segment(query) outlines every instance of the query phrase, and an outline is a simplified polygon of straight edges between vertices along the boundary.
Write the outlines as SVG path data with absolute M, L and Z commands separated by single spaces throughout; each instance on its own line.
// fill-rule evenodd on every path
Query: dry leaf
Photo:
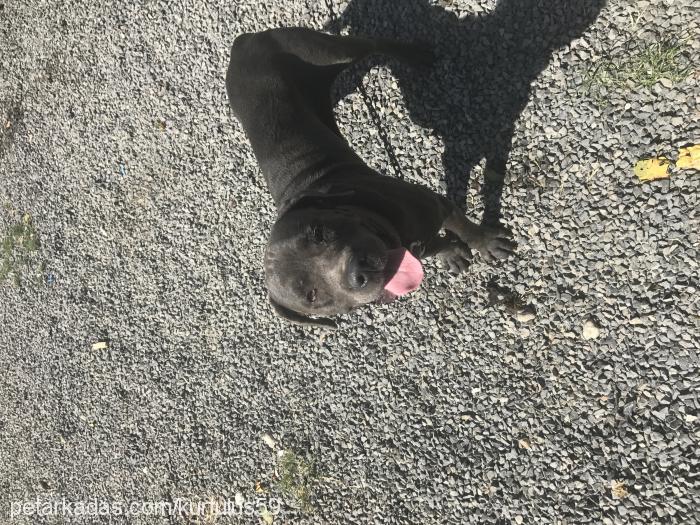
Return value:
M 654 180 L 668 177 L 669 160 L 664 157 L 660 157 L 656 158 L 652 158 L 638 161 L 634 168 L 635 175 L 642 181 Z
M 530 442 L 526 439 L 522 439 L 518 441 L 519 447 L 523 449 L 530 449 L 531 447 Z
M 592 319 L 588 319 L 583 326 L 582 334 L 584 339 L 589 340 L 598 338 L 600 334 L 600 330 L 596 323 Z
M 622 499 L 628 495 L 628 493 L 624 484 L 625 483 L 615 480 L 611 481 L 611 491 L 613 499 Z
M 700 169 L 700 144 L 679 149 L 679 157 L 676 166 L 681 169 Z
M 263 487 L 261 482 L 260 481 L 256 481 L 255 488 L 255 492 L 258 493 L 264 493 L 265 491 L 265 489 Z
M 274 450 L 276 448 L 277 444 L 277 443 L 274 438 L 269 435 L 269 434 L 266 433 L 262 435 L 262 439 L 265 444 L 270 448 Z

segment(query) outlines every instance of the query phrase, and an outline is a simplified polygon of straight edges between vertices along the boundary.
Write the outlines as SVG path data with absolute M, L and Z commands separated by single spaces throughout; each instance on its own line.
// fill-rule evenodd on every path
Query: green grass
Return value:
M 285 451 L 279 460 L 280 474 L 279 487 L 283 493 L 295 499 L 301 509 L 305 512 L 309 513 L 313 511 L 313 507 L 311 503 L 314 486 L 318 483 L 319 476 L 314 463 L 297 455 L 290 451 Z
M 10 276 L 13 276 L 14 282 L 19 285 L 21 281 L 21 270 L 28 265 L 28 260 L 31 253 L 37 251 L 40 245 L 39 240 L 30 215 L 25 214 L 22 219 L 11 226 L 3 238 L 1 243 L 2 259 L 0 263 L 0 283 Z
M 673 83 L 681 82 L 690 75 L 692 68 L 683 55 L 687 40 L 677 36 L 672 36 L 658 42 L 645 43 L 632 47 L 639 42 L 631 39 L 610 55 L 601 59 L 589 69 L 586 76 L 585 87 L 588 94 L 603 95 L 607 89 L 628 90 L 651 87 L 661 80 L 666 79 Z

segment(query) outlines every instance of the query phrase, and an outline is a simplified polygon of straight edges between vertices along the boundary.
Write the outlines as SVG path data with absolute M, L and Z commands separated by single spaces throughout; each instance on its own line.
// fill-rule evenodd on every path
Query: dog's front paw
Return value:
M 478 251 L 485 260 L 491 262 L 497 259 L 504 259 L 513 254 L 517 245 L 511 238 L 511 234 L 506 228 L 499 226 L 480 226 L 479 234 L 476 239 L 471 240 L 470 246 Z
M 446 266 L 451 273 L 458 274 L 467 270 L 471 261 L 471 252 L 468 246 L 456 237 L 450 240 L 449 244 L 438 255 L 438 257 L 442 263 Z

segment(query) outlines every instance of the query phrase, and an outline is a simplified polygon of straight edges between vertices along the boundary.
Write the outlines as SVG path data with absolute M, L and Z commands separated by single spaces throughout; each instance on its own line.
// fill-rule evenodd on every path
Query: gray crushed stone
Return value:
M 631 168 L 640 157 L 663 154 L 674 160 L 679 146 L 700 142 L 700 33 L 694 0 L 611 2 L 597 13 L 596 2 L 458 0 L 334 1 L 335 25 L 325 2 L 289 0 L 102 2 L 0 2 L 0 237 L 29 213 L 41 246 L 23 262 L 20 283 L 0 282 L 0 517 L 8 523 L 57 523 L 51 517 L 8 516 L 13 502 L 51 499 L 124 501 L 275 497 L 285 501 L 274 523 L 606 523 L 693 523 L 697 520 L 699 423 L 698 172 L 673 169 L 669 179 L 640 184 Z M 495 266 L 476 260 L 468 273 L 456 278 L 427 263 L 427 280 L 418 292 L 396 303 L 365 308 L 347 317 L 337 333 L 286 325 L 271 314 L 263 287 L 261 258 L 274 210 L 243 132 L 229 112 L 223 81 L 230 42 L 239 34 L 285 24 L 432 41 L 440 58 L 433 70 L 420 73 L 374 58 L 346 74 L 338 84 L 338 120 L 350 143 L 371 166 L 392 175 L 396 170 L 357 85 L 364 85 L 403 176 L 441 191 L 463 191 L 468 214 L 480 217 L 484 157 L 513 129 L 501 213 L 519 243 L 518 256 Z M 670 34 L 686 38 L 683 57 L 694 69 L 684 81 L 662 81 L 650 87 L 607 88 L 595 98 L 585 86 L 590 70 L 623 41 L 652 42 Z M 302 507 L 279 486 L 280 464 L 272 444 L 314 462 L 319 474 L 310 485 L 312 509 Z M 135 524 L 197 522 L 184 516 L 129 518 Z M 114 523 L 114 517 L 66 518 L 65 523 Z M 262 517 L 219 517 L 219 523 L 257 523 Z M 596 337 L 583 337 L 587 322 L 595 326 Z

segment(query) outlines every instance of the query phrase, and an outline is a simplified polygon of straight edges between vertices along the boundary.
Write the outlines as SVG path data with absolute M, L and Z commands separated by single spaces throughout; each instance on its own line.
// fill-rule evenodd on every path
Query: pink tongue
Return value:
M 421 263 L 409 251 L 404 248 L 400 248 L 393 250 L 389 250 L 387 268 L 390 272 L 389 279 L 385 285 L 384 289 L 392 294 L 396 296 L 402 296 L 417 289 L 422 281 L 424 275 Z

